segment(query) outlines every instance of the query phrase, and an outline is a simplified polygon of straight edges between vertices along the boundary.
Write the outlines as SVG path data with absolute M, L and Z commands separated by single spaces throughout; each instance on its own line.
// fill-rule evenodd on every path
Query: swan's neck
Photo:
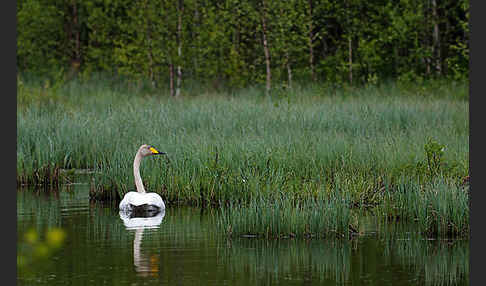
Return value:
M 137 192 L 141 193 L 145 193 L 145 191 L 140 174 L 140 164 L 142 157 L 139 151 L 137 153 L 134 160 L 133 167 L 134 176 Z

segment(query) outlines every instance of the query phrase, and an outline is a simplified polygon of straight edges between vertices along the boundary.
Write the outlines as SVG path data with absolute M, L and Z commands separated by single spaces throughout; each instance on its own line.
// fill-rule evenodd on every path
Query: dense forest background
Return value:
M 463 81 L 469 78 L 469 2 L 465 0 L 299 0 L 276 1 L 264 0 L 174 0 L 83 0 L 19 0 L 17 6 L 17 63 L 19 73 L 52 76 L 61 74 L 65 78 L 86 78 L 101 73 L 136 81 L 148 81 L 153 87 L 170 89 L 171 95 L 178 95 L 186 82 L 193 81 L 207 85 L 236 88 L 260 84 L 269 92 L 276 85 L 290 87 L 296 83 L 314 82 L 356 86 L 388 80 L 417 81 L 440 78 Z

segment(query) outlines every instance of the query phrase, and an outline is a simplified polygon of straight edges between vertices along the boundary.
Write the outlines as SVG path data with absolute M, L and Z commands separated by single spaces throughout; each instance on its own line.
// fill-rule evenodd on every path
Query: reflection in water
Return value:
M 25 227 L 17 227 L 18 242 L 17 243 L 17 264 L 19 272 L 25 273 L 29 272 L 29 267 L 33 265 L 42 263 L 54 255 L 57 251 L 63 247 L 67 235 L 65 230 L 61 226 L 60 221 L 62 216 L 59 210 L 61 207 L 61 203 L 59 199 L 59 193 L 53 193 L 53 196 L 49 196 L 42 192 L 34 192 L 29 189 L 17 191 L 17 224 L 26 225 Z M 42 217 L 42 219 L 37 219 L 37 217 Z
M 398 258 L 399 264 L 407 267 L 415 273 L 416 277 L 424 277 L 425 285 L 456 285 L 463 281 L 467 286 L 469 283 L 469 241 L 457 239 L 452 240 L 442 239 L 425 239 L 419 234 L 418 227 L 413 224 L 399 223 L 383 224 L 379 233 L 380 240 L 383 247 L 383 255 L 384 259 L 390 259 L 390 257 L 394 257 Z
M 469 240 L 439 241 L 428 241 L 414 234 L 413 225 L 388 224 L 370 221 L 370 225 L 362 229 L 363 234 L 351 240 L 319 239 L 289 239 L 273 240 L 233 238 L 229 239 L 218 231 L 215 222 L 219 212 L 213 209 L 207 209 L 203 212 L 196 208 L 171 208 L 168 217 L 163 212 L 153 217 L 132 217 L 119 213 L 117 206 L 89 202 L 89 185 L 76 185 L 70 190 L 60 190 L 57 197 L 39 194 L 34 191 L 17 192 L 17 253 L 25 258 L 17 261 L 29 266 L 18 267 L 17 280 L 19 285 L 182 285 L 368 285 L 469 285 Z M 56 251 L 49 252 L 47 257 L 33 261 L 26 260 L 33 255 L 32 242 L 41 245 L 37 253 L 45 253 L 44 245 L 56 246 Z
M 303 274 L 305 281 L 332 281 L 336 283 L 343 283 L 349 281 L 351 266 L 351 256 L 352 242 L 345 240 L 311 240 L 307 241 L 286 239 L 286 240 L 242 239 L 228 240 L 228 246 L 224 251 L 222 257 L 225 264 L 230 265 L 233 271 L 237 272 L 243 269 L 247 270 L 248 279 L 251 284 L 265 284 L 266 281 L 278 281 L 283 278 L 292 279 Z
M 405 239 L 401 240 L 389 240 L 385 242 L 385 246 L 386 256 L 394 255 L 399 258 L 400 264 L 410 266 L 417 277 L 423 276 L 425 281 L 425 285 L 453 285 L 458 281 L 464 281 L 468 282 L 469 274 L 469 249 L 466 241 L 457 240 L 451 241 L 443 241 L 431 240 L 427 241 L 415 239 Z
M 152 216 L 134 216 L 128 212 L 119 211 L 119 215 L 125 225 L 126 229 L 143 229 L 158 228 L 162 221 L 165 215 L 165 209 Z
M 155 229 L 159 227 L 165 215 L 165 210 L 163 210 L 152 216 L 137 216 L 133 217 L 131 213 L 120 211 L 119 214 L 127 230 L 135 230 L 135 235 L 133 243 L 133 259 L 136 272 L 141 276 L 147 277 L 148 276 L 158 276 L 159 270 L 159 258 L 155 255 L 148 256 L 147 254 L 142 254 L 140 249 L 143 233 L 145 229 Z
M 29 228 L 23 236 L 23 240 L 18 243 L 17 260 L 17 266 L 20 268 L 28 266 L 41 260 L 49 258 L 55 251 L 62 247 L 65 240 L 66 234 L 64 230 L 60 228 L 51 228 L 46 231 L 44 235 L 43 235 L 33 228 Z M 41 235 L 46 238 L 41 239 Z
M 468 285 L 469 267 L 468 261 L 469 255 L 468 241 L 443 242 L 420 239 L 381 240 L 375 236 L 366 236 L 353 240 L 278 240 L 248 239 L 241 238 L 235 239 L 228 239 L 227 246 L 221 254 L 223 264 L 228 265 L 232 273 L 245 271 L 247 282 L 254 285 L 265 284 L 269 281 L 296 280 L 302 279 L 310 284 L 317 283 L 346 284 L 356 285 L 365 284 L 363 279 L 366 278 L 366 284 L 393 284 L 410 285 L 404 281 L 416 281 L 411 284 L 436 285 Z

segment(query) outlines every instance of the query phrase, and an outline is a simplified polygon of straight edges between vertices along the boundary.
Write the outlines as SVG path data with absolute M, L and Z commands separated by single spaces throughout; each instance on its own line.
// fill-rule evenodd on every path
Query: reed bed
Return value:
M 219 218 L 218 225 L 222 230 L 233 236 L 249 236 L 271 238 L 283 238 L 304 237 L 308 238 L 317 237 L 349 237 L 352 233 L 353 229 L 350 230 L 351 221 L 349 203 L 345 198 L 339 195 L 333 195 L 328 198 L 321 198 L 314 200 L 309 199 L 302 201 L 294 201 L 287 198 L 282 198 L 274 200 L 269 200 L 265 198 L 254 199 L 246 205 L 239 204 L 235 205 L 231 204 L 222 208 L 222 213 Z
M 383 201 L 375 210 L 380 213 L 380 216 L 389 220 L 402 220 L 412 222 L 418 226 L 420 232 L 425 233 L 431 236 L 449 237 L 454 236 L 469 236 L 469 188 L 458 186 L 444 179 L 438 180 L 423 185 L 416 182 L 407 181 L 399 184 L 396 189 L 383 195 Z
M 136 151 L 141 144 L 148 143 L 169 154 L 165 157 L 147 158 L 142 162 L 141 171 L 146 189 L 160 194 L 169 205 L 180 204 L 203 206 L 222 206 L 231 204 L 246 217 L 247 205 L 266 204 L 269 213 L 287 200 L 295 203 L 291 208 L 318 203 L 320 209 L 328 207 L 319 197 L 332 197 L 339 189 L 344 191 L 349 208 L 374 208 L 388 200 L 388 205 L 399 204 L 402 199 L 386 198 L 384 190 L 394 190 L 404 178 L 427 189 L 428 183 L 440 177 L 450 182 L 443 192 L 453 191 L 469 173 L 468 143 L 469 139 L 468 103 L 453 96 L 454 91 L 461 92 L 468 87 L 439 88 L 437 94 L 425 95 L 418 89 L 412 96 L 409 89 L 388 85 L 345 91 L 319 88 L 300 88 L 265 98 L 255 89 L 219 94 L 203 94 L 175 99 L 155 94 L 151 91 L 130 94 L 129 90 L 111 88 L 109 84 L 81 84 L 73 82 L 57 89 L 25 84 L 18 90 L 20 99 L 17 111 L 17 184 L 57 184 L 61 181 L 59 169 L 90 169 L 93 179 L 91 197 L 95 200 L 119 198 L 134 188 L 132 164 Z M 453 204 L 458 213 L 468 212 L 467 204 Z M 446 222 L 453 212 L 444 212 Z M 283 193 L 285 200 L 275 201 Z M 441 199 L 438 204 L 446 203 L 447 199 Z

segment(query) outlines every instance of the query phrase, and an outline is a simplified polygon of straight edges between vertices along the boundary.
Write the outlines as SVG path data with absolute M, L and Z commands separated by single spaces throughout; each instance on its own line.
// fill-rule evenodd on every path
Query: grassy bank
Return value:
M 296 209 L 295 203 L 310 204 L 306 209 L 319 208 L 318 216 L 330 216 L 322 210 L 327 202 L 318 198 L 332 198 L 338 189 L 345 195 L 347 207 L 353 209 L 378 209 L 388 217 L 397 217 L 397 211 L 406 208 L 409 202 L 400 197 L 400 188 L 415 190 L 411 183 L 417 186 L 417 194 L 435 190 L 431 182 L 442 181 L 441 192 L 449 193 L 458 188 L 469 172 L 468 144 L 469 138 L 468 102 L 461 99 L 468 86 L 451 84 L 434 88 L 419 86 L 404 87 L 396 84 L 339 90 L 318 86 L 276 92 L 272 97 L 264 97 L 258 88 L 229 93 L 202 93 L 197 96 L 188 95 L 177 99 L 158 94 L 153 90 L 118 88 L 110 83 L 71 83 L 58 87 L 22 83 L 18 90 L 17 135 L 17 180 L 19 184 L 55 184 L 63 181 L 61 169 L 81 168 L 93 171 L 92 198 L 121 197 L 129 190 L 134 189 L 132 163 L 136 151 L 141 144 L 148 143 L 169 154 L 166 158 L 145 158 L 140 169 L 147 190 L 160 193 L 169 206 L 176 204 L 231 206 L 234 217 L 251 217 L 252 207 L 235 207 L 262 203 L 254 212 L 255 217 L 262 216 L 261 210 L 280 208 L 277 198 L 286 198 L 280 203 L 294 202 L 286 210 Z M 467 204 L 450 204 L 460 214 L 468 213 Z M 408 219 L 422 218 L 417 212 L 399 216 Z M 235 229 L 249 230 L 232 222 L 231 228 L 235 235 Z M 262 221 L 255 232 L 260 233 L 268 222 Z M 442 212 L 444 221 L 451 221 L 449 212 Z M 295 220 L 306 220 L 308 213 Z M 196 90 L 189 90 L 185 94 L 195 94 Z M 443 207 L 443 201 L 438 201 L 438 208 Z M 274 236 L 283 234 L 277 231 Z

